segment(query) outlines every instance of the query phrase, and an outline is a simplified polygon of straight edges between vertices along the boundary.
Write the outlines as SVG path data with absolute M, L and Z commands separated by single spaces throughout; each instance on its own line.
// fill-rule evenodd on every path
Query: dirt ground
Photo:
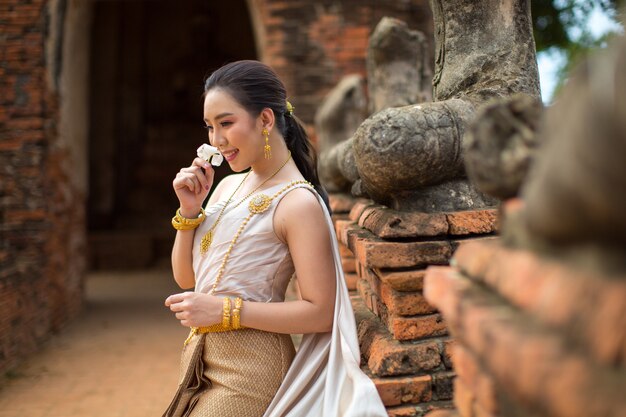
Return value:
M 91 273 L 86 281 L 86 301 L 83 313 L 59 334 L 51 338 L 39 353 L 24 362 L 0 381 L 0 417 L 146 417 L 161 416 L 176 389 L 180 351 L 187 332 L 164 306 L 163 301 L 167 295 L 180 291 L 173 283 L 168 269 L 143 272 L 111 273 Z

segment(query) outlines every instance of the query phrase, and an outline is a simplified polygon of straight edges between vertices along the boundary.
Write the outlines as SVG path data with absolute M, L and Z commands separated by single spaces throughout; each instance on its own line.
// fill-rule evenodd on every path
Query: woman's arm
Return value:
M 274 214 L 274 227 L 278 237 L 288 245 L 293 260 L 302 298 L 301 300 L 278 303 L 245 302 L 241 311 L 241 326 L 279 333 L 311 333 L 326 332 L 332 329 L 336 287 L 335 268 L 329 232 L 323 211 L 316 197 L 307 189 L 297 189 L 288 193 L 279 204 Z M 166 303 L 184 326 L 205 326 L 221 322 L 222 316 L 222 297 L 196 293 L 183 293 L 168 297 Z
M 196 218 L 199 214 L 202 203 L 206 197 L 213 182 L 214 169 L 205 161 L 197 157 L 190 167 L 181 169 L 173 183 L 174 189 L 180 202 L 180 212 L 183 217 L 190 218 Z M 195 276 L 192 261 L 192 247 L 195 234 L 195 230 L 177 230 L 171 256 L 171 260 L 174 279 L 182 289 L 189 289 L 195 287 Z M 219 200 L 226 178 L 218 184 L 209 200 L 209 205 Z

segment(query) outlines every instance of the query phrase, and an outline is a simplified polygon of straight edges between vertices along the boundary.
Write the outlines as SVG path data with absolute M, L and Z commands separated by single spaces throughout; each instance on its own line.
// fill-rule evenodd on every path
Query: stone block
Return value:
M 361 352 L 367 362 L 368 367 L 372 374 L 380 377 L 387 376 L 395 376 L 424 373 L 443 369 L 439 344 L 436 339 L 419 342 L 406 343 L 395 340 L 379 319 L 364 304 L 361 298 L 354 297 L 352 301 L 357 322 L 359 339 L 361 344 Z
M 532 320 L 528 320 L 528 315 L 514 308 L 483 286 L 476 284 L 454 271 L 438 276 L 427 274 L 425 284 L 427 296 L 442 312 L 450 323 L 457 341 L 472 352 L 490 373 L 496 390 L 502 390 L 514 398 L 524 400 L 519 404 L 529 409 L 542 409 L 549 415 L 575 417 L 594 415 L 621 415 L 626 413 L 626 399 L 621 388 L 626 380 L 626 374 L 612 366 L 603 365 L 585 355 L 585 351 L 571 345 L 571 340 L 553 328 L 548 328 Z M 446 288 L 450 298 L 441 304 L 433 295 L 442 295 L 437 291 L 430 292 L 430 284 L 438 285 L 447 279 L 448 284 L 440 285 Z M 455 400 L 462 401 L 463 395 L 456 392 Z M 456 402 L 459 409 L 464 409 L 464 403 Z M 483 401 L 482 408 L 487 408 L 488 401 Z
M 446 213 L 441 212 L 435 213 L 427 213 L 415 211 L 402 211 L 394 210 L 384 206 L 374 204 L 363 208 L 357 220 L 355 217 L 358 211 L 352 214 L 353 218 L 361 226 L 367 229 L 380 238 L 387 239 L 430 237 L 445 235 L 461 236 L 468 235 L 490 234 L 497 231 L 497 209 L 483 209 L 459 211 Z
M 399 270 L 374 268 L 373 271 L 379 278 L 383 282 L 387 284 L 395 290 L 403 292 L 408 291 L 421 291 L 423 288 L 423 280 L 426 273 L 426 269 Z
M 357 274 L 352 273 L 348 273 L 344 275 L 346 283 L 347 289 L 350 291 L 356 290 L 356 285 L 358 278 Z
M 343 258 L 341 259 L 342 267 L 344 273 L 355 273 L 356 271 L 355 259 L 353 258 Z
M 386 283 L 381 281 L 374 271 L 368 268 L 361 267 L 361 277 L 367 280 L 372 290 L 386 306 L 390 314 L 404 316 L 408 316 L 420 314 L 431 314 L 437 310 L 426 301 L 421 291 L 401 292 L 394 289 Z
M 625 362 L 623 353 L 626 349 L 626 281 L 573 269 L 549 260 L 542 259 L 530 252 L 508 249 L 494 242 L 473 242 L 462 247 L 456 252 L 454 258 L 459 269 L 474 280 L 487 285 L 517 307 L 531 314 L 545 324 L 559 328 L 571 338 L 591 352 L 596 360 L 608 365 Z
M 453 381 L 456 375 L 454 371 L 447 371 L 438 373 L 432 375 L 432 383 L 433 399 L 438 400 L 452 400 L 453 396 Z
M 432 377 L 429 375 L 423 375 L 419 376 L 396 377 L 390 378 L 374 378 L 372 379 L 385 406 L 392 406 L 409 403 L 413 404 L 417 404 L 430 401 L 432 397 Z
M 358 220 L 358 224 L 367 229 L 377 236 L 385 239 L 415 237 L 427 237 L 443 235 L 448 232 L 448 225 L 445 213 L 434 213 L 404 212 L 390 209 L 384 206 L 374 205 L 364 209 Z
M 407 340 L 420 339 L 428 337 L 441 336 L 448 334 L 445 323 L 440 313 L 408 316 L 400 316 L 390 313 L 385 305 L 371 288 L 369 284 L 366 280 L 360 279 L 357 283 L 357 290 L 367 306 L 383 321 L 395 339 L 400 340 Z
M 418 405 L 403 405 L 387 408 L 388 416 L 391 417 L 422 417 L 426 416 L 447 417 L 460 417 L 454 410 L 454 407 L 452 401 L 432 401 L 427 403 L 423 403 Z
M 474 410 L 475 400 L 474 393 L 458 378 L 453 381 L 454 387 L 454 404 L 459 413 L 460 417 L 475 417 Z
M 487 234 L 497 232 L 498 221 L 497 223 L 498 213 L 496 209 L 485 209 L 483 210 L 471 210 L 446 213 L 446 219 L 449 226 L 448 233 L 452 235 Z
M 375 205 L 374 201 L 363 199 L 358 199 L 355 203 L 350 211 L 349 217 L 351 221 L 357 222 L 361 216 L 364 210 L 369 207 Z
M 447 241 L 405 242 L 393 242 L 383 241 L 371 234 L 361 234 L 359 239 L 355 240 L 354 249 L 355 256 L 363 265 L 372 268 L 392 268 L 415 267 L 429 265 L 446 265 L 453 252 L 452 245 Z

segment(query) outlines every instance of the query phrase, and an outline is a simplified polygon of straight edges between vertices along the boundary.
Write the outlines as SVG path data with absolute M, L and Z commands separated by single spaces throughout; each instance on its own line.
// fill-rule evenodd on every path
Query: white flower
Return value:
M 224 159 L 222 155 L 217 148 L 212 146 L 205 143 L 200 146 L 197 150 L 197 156 L 209 162 L 214 166 L 220 166 Z

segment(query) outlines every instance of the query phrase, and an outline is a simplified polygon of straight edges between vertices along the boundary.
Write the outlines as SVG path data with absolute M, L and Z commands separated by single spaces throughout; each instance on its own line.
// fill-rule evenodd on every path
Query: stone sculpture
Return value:
M 430 87 L 432 72 L 427 62 L 427 43 L 423 34 L 409 29 L 405 23 L 397 19 L 383 17 L 370 37 L 367 58 L 368 77 L 367 84 L 369 95 L 369 114 L 374 113 L 389 107 L 395 107 L 431 99 Z M 330 192 L 350 191 L 350 187 L 359 177 L 352 149 L 352 135 L 368 115 L 364 81 L 359 75 L 351 75 L 344 78 L 328 95 L 316 115 L 316 130 L 320 139 L 320 148 L 319 171 L 325 186 Z
M 547 114 L 545 128 L 540 133 L 547 141 L 522 190 L 522 196 L 525 206 L 521 225 L 531 237 L 531 246 L 550 252 L 568 252 L 573 260 L 586 262 L 596 270 L 617 269 L 626 270 L 626 191 L 626 61 L 626 40 L 621 42 L 605 53 L 584 63 L 571 78 L 562 94 Z M 506 230 L 509 240 L 520 231 L 518 227 Z
M 540 101 L 524 94 L 517 94 L 507 99 L 498 99 L 488 103 L 479 110 L 464 136 L 463 143 L 463 151 L 466 171 L 471 182 L 482 192 L 502 200 L 516 196 L 525 178 L 539 144 L 538 130 L 542 119 L 543 106 Z
M 320 180 L 329 192 L 339 192 L 349 190 L 351 183 L 340 170 L 340 161 L 343 157 L 343 147 L 338 145 L 349 139 L 358 127 L 367 116 L 367 102 L 363 77 L 357 74 L 353 74 L 344 77 L 338 84 L 327 96 L 315 115 L 315 125 L 320 148 L 319 167 Z
M 508 2 L 489 0 L 478 2 L 467 0 L 430 0 L 435 22 L 436 68 L 433 80 L 433 102 L 383 110 L 373 115 L 362 124 L 353 136 L 353 152 L 359 179 L 352 190 L 363 192 L 378 202 L 399 210 L 418 210 L 422 211 L 457 210 L 493 206 L 496 201 L 476 191 L 465 177 L 462 149 L 462 138 L 478 107 L 490 99 L 524 93 L 535 98 L 539 98 L 539 85 L 529 0 L 515 0 Z

